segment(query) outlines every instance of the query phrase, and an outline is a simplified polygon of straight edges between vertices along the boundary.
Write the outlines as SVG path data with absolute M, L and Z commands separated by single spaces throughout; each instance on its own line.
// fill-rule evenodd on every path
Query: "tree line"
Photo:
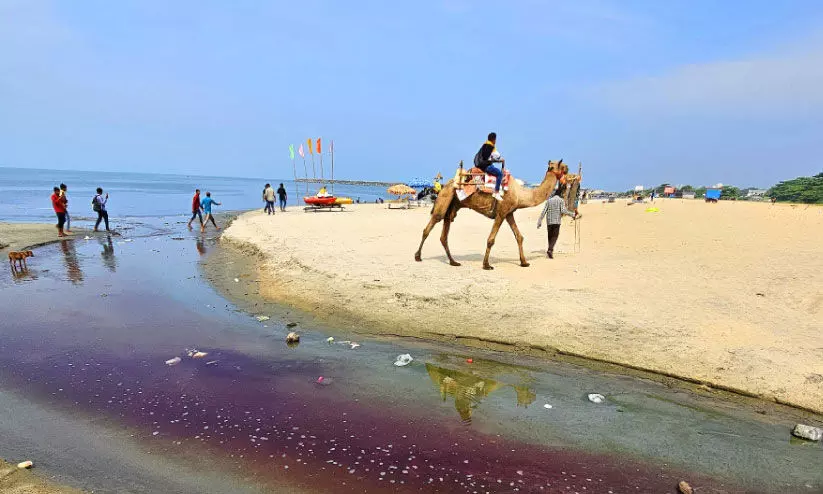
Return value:
M 800 177 L 786 181 L 782 181 L 768 189 L 760 198 L 766 198 L 773 199 L 779 202 L 790 202 L 812 204 L 823 204 L 823 172 L 811 177 Z M 721 200 L 749 200 L 748 192 L 756 188 L 741 188 L 730 185 L 726 185 L 721 188 Z M 707 187 L 694 187 L 690 185 L 685 185 L 676 189 L 676 196 L 681 198 L 684 193 L 694 193 L 696 199 L 705 197 Z M 641 195 L 648 197 L 653 190 L 657 196 L 663 196 L 666 188 L 675 186 L 665 183 L 653 189 L 644 191 Z M 630 190 L 621 195 L 631 196 L 638 195 L 636 191 Z

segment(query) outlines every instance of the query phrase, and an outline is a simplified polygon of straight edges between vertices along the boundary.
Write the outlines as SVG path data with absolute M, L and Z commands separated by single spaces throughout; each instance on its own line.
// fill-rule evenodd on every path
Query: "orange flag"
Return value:
M 308 149 L 311 155 L 312 154 L 313 154 L 312 140 L 310 137 L 308 140 L 307 138 Z
M 317 152 L 318 154 L 322 154 L 321 139 L 322 138 L 317 138 L 316 142 L 317 146 Z

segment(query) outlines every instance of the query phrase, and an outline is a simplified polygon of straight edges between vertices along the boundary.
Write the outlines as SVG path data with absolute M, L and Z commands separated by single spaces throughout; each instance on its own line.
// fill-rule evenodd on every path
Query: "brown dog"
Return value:
M 21 270 L 23 269 L 27 269 L 26 258 L 35 256 L 31 250 L 25 251 L 12 251 L 8 253 L 8 258 L 13 270 L 17 269 L 18 265 Z

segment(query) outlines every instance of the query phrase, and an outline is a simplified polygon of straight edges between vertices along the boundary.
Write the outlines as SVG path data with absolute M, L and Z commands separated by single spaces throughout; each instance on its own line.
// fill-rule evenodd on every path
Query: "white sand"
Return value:
M 545 258 L 546 232 L 535 228 L 539 207 L 515 213 L 525 238 L 524 249 L 533 266 L 520 268 L 514 237 L 504 222 L 491 256 L 494 272 L 480 268 L 491 221 L 470 210 L 461 210 L 451 231 L 450 248 L 462 267 L 449 267 L 439 242 L 440 226 L 433 231 L 423 250 L 423 263 L 412 260 L 430 208 L 397 211 L 374 205 L 351 206 L 343 213 L 305 213 L 297 209 L 271 217 L 256 211 L 241 215 L 224 234 L 225 239 L 256 247 L 266 255 L 263 268 L 270 281 L 261 288 L 266 297 L 333 318 L 360 321 L 374 331 L 427 337 L 455 336 L 545 347 L 712 382 L 823 412 L 823 207 L 722 202 L 712 205 L 701 201 L 657 200 L 658 213 L 645 212 L 646 205 L 590 203 L 581 207 L 582 252 L 573 253 L 574 230 L 569 219 L 565 219 L 554 261 Z

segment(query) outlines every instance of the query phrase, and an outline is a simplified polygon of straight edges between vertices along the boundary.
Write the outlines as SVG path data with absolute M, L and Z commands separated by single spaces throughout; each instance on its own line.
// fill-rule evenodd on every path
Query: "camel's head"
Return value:
M 566 173 L 568 170 L 568 166 L 563 163 L 563 158 L 558 161 L 548 161 L 548 171 L 552 171 L 556 174 L 562 173 Z

